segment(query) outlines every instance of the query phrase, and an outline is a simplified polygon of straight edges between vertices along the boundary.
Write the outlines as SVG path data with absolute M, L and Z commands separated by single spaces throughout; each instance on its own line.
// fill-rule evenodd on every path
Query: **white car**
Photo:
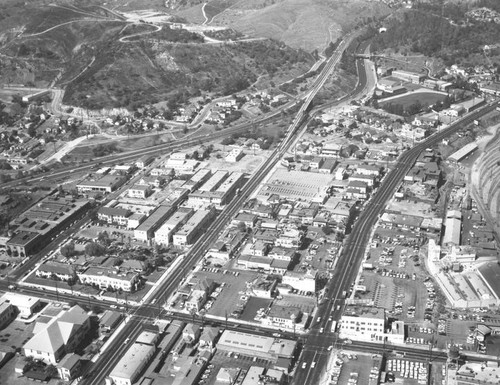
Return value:
M 302 365 L 302 369 L 305 369 L 307 367 L 307 363 L 305 361 Z
M 311 370 L 312 369 L 315 367 L 316 363 L 317 362 L 312 362 L 311 366 Z

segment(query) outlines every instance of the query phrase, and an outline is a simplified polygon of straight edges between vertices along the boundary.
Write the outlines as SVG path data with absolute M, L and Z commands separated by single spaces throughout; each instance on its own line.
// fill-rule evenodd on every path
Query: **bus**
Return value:
M 334 333 L 336 332 L 337 327 L 337 323 L 336 321 L 332 321 L 331 328 L 331 332 Z

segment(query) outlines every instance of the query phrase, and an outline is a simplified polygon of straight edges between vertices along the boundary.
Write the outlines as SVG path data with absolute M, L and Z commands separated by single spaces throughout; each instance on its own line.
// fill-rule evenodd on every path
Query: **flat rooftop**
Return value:
M 311 200 L 322 193 L 328 186 L 333 179 L 333 174 L 323 174 L 293 170 L 289 171 L 285 169 L 279 168 L 272 175 L 259 192 L 259 196 L 264 197 L 268 197 L 273 194 L 277 194 L 282 198 Z
M 142 344 L 134 343 L 127 351 L 114 368 L 111 373 L 109 377 L 129 379 L 135 380 L 133 378 L 136 374 L 137 368 L 143 366 L 143 361 L 147 359 L 155 350 L 155 346 Z
M 486 283 L 498 298 L 500 298 L 500 266 L 496 263 L 490 263 L 492 262 L 484 264 L 478 268 L 478 271 Z

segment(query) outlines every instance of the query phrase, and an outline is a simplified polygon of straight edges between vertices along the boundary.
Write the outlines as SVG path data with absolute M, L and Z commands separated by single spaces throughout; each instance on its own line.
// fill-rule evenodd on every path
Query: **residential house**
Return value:
M 71 353 L 66 355 L 57 365 L 57 369 L 60 378 L 64 381 L 70 381 L 74 379 L 79 376 L 82 367 L 82 363 L 81 356 L 75 353 Z

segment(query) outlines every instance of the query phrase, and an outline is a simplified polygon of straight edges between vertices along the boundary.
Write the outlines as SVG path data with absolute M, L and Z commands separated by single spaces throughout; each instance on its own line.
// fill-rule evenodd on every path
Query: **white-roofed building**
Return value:
M 215 214 L 215 210 L 209 209 L 211 210 L 200 210 L 196 211 L 194 215 L 190 217 L 186 223 L 178 232 L 173 235 L 173 244 L 177 246 L 186 246 L 194 243 L 195 239 L 202 230 L 207 227 L 208 223 L 212 220 Z
M 357 340 L 372 341 L 383 341 L 385 337 L 384 338 L 386 319 L 384 309 L 380 308 L 368 307 L 350 308 L 348 307 L 341 319 L 340 326 L 339 337 Z
M 6 292 L 2 298 L 2 301 L 6 300 L 12 304 L 19 311 L 19 315 L 23 318 L 29 318 L 41 305 L 41 301 L 38 297 L 33 297 L 11 292 Z
M 235 163 L 239 161 L 244 155 L 244 154 L 241 148 L 234 148 L 229 152 L 225 158 L 226 161 L 228 162 Z
M 112 371 L 109 376 L 113 384 L 118 385 L 132 385 L 137 380 L 140 373 L 149 362 L 155 352 L 156 348 L 154 345 L 134 343 L 126 352 Z
M 172 241 L 173 235 L 180 227 L 186 223 L 189 218 L 194 214 L 194 210 L 190 208 L 179 208 L 179 210 L 174 213 L 155 233 L 155 242 L 158 244 L 169 245 Z
M 296 341 L 284 339 L 280 339 L 278 340 L 272 337 L 268 337 L 235 331 L 226 330 L 222 334 L 217 345 L 217 350 L 236 352 L 246 356 L 263 358 L 276 363 L 280 358 L 291 359 L 295 351 L 296 345 Z
M 23 347 L 25 356 L 30 356 L 36 359 L 40 359 L 48 363 L 56 364 L 67 352 L 75 349 L 85 337 L 90 328 L 90 319 L 86 312 L 80 306 L 76 305 L 69 310 L 61 313 L 59 317 L 53 319 L 44 327 L 35 334 Z

